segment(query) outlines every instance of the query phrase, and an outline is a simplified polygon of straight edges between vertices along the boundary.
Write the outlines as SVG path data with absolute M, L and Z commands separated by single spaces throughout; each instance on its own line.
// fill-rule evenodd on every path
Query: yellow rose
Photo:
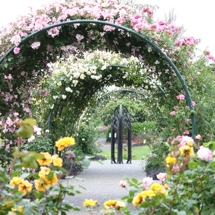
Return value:
M 48 185 L 47 185 L 43 179 L 35 179 L 35 182 L 34 180 L 36 190 L 44 192 L 46 191 Z
M 192 147 L 185 145 L 183 147 L 182 145 L 179 149 L 180 153 L 180 156 L 185 157 L 190 157 L 194 155 L 194 152 L 193 147 Z
M 140 194 L 142 197 L 147 198 L 148 197 L 149 198 L 155 196 L 155 192 L 152 190 L 144 190 L 146 191 L 142 191 Z
M 39 169 L 42 169 L 38 172 L 40 173 L 38 174 L 40 178 L 45 178 L 50 172 L 51 171 L 50 168 L 46 167 L 42 167 Z
M 138 195 L 134 197 L 132 201 L 132 204 L 135 206 L 139 206 L 143 201 L 144 203 L 145 199 L 142 195 L 139 194 L 141 193 L 137 194 Z
M 83 201 L 83 206 L 86 207 L 96 207 L 98 204 L 96 200 L 89 199 L 85 199 L 84 203 Z
M 62 167 L 63 163 L 63 160 L 57 155 L 59 154 L 56 154 L 52 156 L 52 161 L 54 166 Z
M 45 152 L 41 152 L 40 154 L 44 155 L 44 158 L 40 159 L 37 159 L 37 162 L 41 165 L 48 165 L 52 163 L 51 155 L 49 153 Z
M 120 208 L 125 208 L 126 206 L 125 202 L 121 201 L 117 201 L 115 207 L 117 210 L 120 210 Z
M 165 160 L 166 164 L 166 167 L 169 168 L 175 164 L 177 160 L 176 159 L 175 157 L 168 156 L 168 158 L 167 156 Z
M 15 212 L 16 211 L 22 212 L 20 213 L 24 212 L 24 207 L 23 206 L 19 206 L 15 208 L 11 208 L 13 209 L 11 210 Z
M 21 192 L 25 195 L 30 192 L 31 192 L 32 188 L 32 184 L 27 181 L 28 180 L 23 180 L 18 186 L 18 191 L 19 191 Z
M 12 186 L 18 185 L 25 179 L 18 177 L 13 177 L 11 181 L 10 182 L 11 187 Z
M 75 139 L 71 137 L 66 137 L 62 138 L 55 142 L 55 146 L 57 147 L 59 151 L 61 151 L 65 148 L 69 146 L 75 145 Z
M 155 192 L 153 193 L 161 193 L 165 195 L 167 195 L 166 189 L 163 187 L 164 186 L 158 183 L 153 183 L 150 187 L 151 190 Z
M 56 174 L 54 173 L 52 178 L 49 178 L 49 176 L 45 178 L 44 179 L 45 183 L 50 186 L 51 186 L 57 183 L 58 179 Z
M 104 201 L 104 206 L 109 207 L 115 207 L 117 200 L 109 200 L 105 202 Z

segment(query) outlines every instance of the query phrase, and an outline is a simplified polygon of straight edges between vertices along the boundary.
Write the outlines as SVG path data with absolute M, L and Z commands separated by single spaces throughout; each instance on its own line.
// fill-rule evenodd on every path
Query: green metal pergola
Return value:
M 192 104 L 191 96 L 189 92 L 188 88 L 182 76 L 179 71 L 175 65 L 171 60 L 160 48 L 145 37 L 137 32 L 129 28 L 109 22 L 98 20 L 72 20 L 68 21 L 62 22 L 48 26 L 39 31 L 34 32 L 26 37 L 20 42 L 19 46 L 23 45 L 33 37 L 42 33 L 43 32 L 55 27 L 77 24 L 87 24 L 106 25 L 111 26 L 124 31 L 132 35 L 137 37 L 137 38 L 150 46 L 159 53 L 173 70 L 178 78 L 182 86 L 186 96 L 187 105 L 188 105 L 191 111 L 192 132 L 192 136 L 194 139 L 196 132 L 196 124 L 194 112 L 194 108 Z M 0 66 L 6 57 L 8 57 L 13 51 L 15 47 L 16 46 L 14 46 L 10 48 L 0 60 Z M 50 119 L 51 121 L 51 116 Z

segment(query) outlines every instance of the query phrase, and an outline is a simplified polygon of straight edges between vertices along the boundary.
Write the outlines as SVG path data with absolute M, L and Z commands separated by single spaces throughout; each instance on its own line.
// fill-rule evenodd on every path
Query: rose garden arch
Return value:
M 109 22 L 97 20 L 72 20 L 70 21 L 62 22 L 52 25 L 46 27 L 39 31 L 35 32 L 34 32 L 25 38 L 19 43 L 19 47 L 25 46 L 29 41 L 42 35 L 48 30 L 56 28 L 60 26 L 62 27 L 66 27 L 66 31 L 68 31 L 69 26 L 71 26 L 77 24 L 81 27 L 83 28 L 82 31 L 85 32 L 85 30 L 82 26 L 92 26 L 94 29 L 94 26 L 108 26 L 112 27 L 118 31 L 123 32 L 123 34 L 127 36 L 125 39 L 130 40 L 130 43 L 133 39 L 135 42 L 134 46 L 135 45 L 141 46 L 140 49 L 145 46 L 149 46 L 154 50 L 155 50 L 159 57 L 164 59 L 164 60 L 168 65 L 174 72 L 178 78 L 181 84 L 186 95 L 186 100 L 189 107 L 191 111 L 192 127 L 192 134 L 194 138 L 195 132 L 195 117 L 193 113 L 192 114 L 193 108 L 191 97 L 187 87 L 183 78 L 173 62 L 171 60 L 158 46 L 153 43 L 148 39 L 142 35 L 129 28 Z M 5 61 L 15 57 L 16 60 L 16 55 L 12 55 L 12 53 L 16 47 L 14 46 L 9 49 L 4 56 L 0 59 L 1 68 L 2 75 L 8 75 L 7 67 L 7 61 L 5 65 L 4 62 Z M 40 69 L 42 70 L 44 68 L 44 64 L 41 64 L 41 68 L 38 67 L 38 62 L 36 63 L 35 61 L 36 69 Z M 66 36 L 66 32 L 62 31 L 64 35 L 63 34 L 63 38 L 64 40 Z M 42 55 L 41 56 L 45 57 L 45 53 L 38 53 Z M 39 75 L 38 73 L 37 77 L 37 79 Z M 27 63 L 24 65 L 27 66 Z M 30 59 L 25 59 L 28 60 Z

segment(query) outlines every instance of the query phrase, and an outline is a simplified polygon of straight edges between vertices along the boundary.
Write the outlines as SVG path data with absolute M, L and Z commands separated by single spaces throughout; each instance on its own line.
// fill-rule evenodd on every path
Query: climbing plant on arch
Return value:
M 183 93 L 186 95 L 187 103 L 192 111 L 193 109 L 191 99 L 185 83 L 178 70 L 179 69 L 182 75 L 186 76 L 192 63 L 192 59 L 197 41 L 193 37 L 185 38 L 179 38 L 180 32 L 180 28 L 166 21 L 155 22 L 152 17 L 153 11 L 153 7 L 149 6 L 143 6 L 133 7 L 128 4 L 118 4 L 118 2 L 109 0 L 100 2 L 94 1 L 90 2 L 80 1 L 63 1 L 49 5 L 40 10 L 32 12 L 28 16 L 19 18 L 17 22 L 10 25 L 8 29 L 3 29 L 0 34 L 0 48 L 2 57 L 0 60 L 1 65 L 0 69 L 1 79 L 0 78 L 1 89 L 0 112 L 8 121 L 5 126 L 4 132 L 13 131 L 13 122 L 18 114 L 32 115 L 31 108 L 32 102 L 32 90 L 37 88 L 41 80 L 52 75 L 52 71 L 49 68 L 50 63 L 66 57 L 72 54 L 77 54 L 81 57 L 85 51 L 102 50 L 111 50 L 119 54 L 123 57 L 135 56 L 139 59 L 141 67 L 147 70 L 150 76 L 157 78 L 170 99 L 174 100 L 176 95 Z M 158 102 L 169 104 L 161 96 Z M 110 67 L 113 71 L 112 74 L 116 74 L 116 68 Z M 195 124 L 194 114 L 192 120 Z M 15 111 L 19 113 L 14 116 Z M 140 81 L 136 75 L 136 80 Z M 174 76 L 178 76 L 179 80 Z M 62 97 L 61 102 L 64 103 Z

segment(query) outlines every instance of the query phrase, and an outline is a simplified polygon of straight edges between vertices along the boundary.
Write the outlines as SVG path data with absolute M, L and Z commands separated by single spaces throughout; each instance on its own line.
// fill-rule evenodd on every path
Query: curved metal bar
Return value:
M 112 93 L 124 91 L 130 92 L 134 93 L 139 94 L 144 97 L 146 97 L 145 94 L 140 91 L 129 89 L 121 89 L 119 90 L 115 90 L 102 94 L 98 99 L 98 100 L 102 99 L 106 96 Z
M 33 33 L 29 35 L 20 42 L 20 46 L 26 42 L 31 38 L 39 34 L 52 28 L 66 25 L 79 23 L 83 23 L 106 25 L 121 29 L 133 35 L 134 35 L 149 45 L 154 49 L 163 57 L 173 70 L 177 76 L 185 92 L 188 105 L 191 111 L 192 129 L 192 135 L 194 138 L 196 131 L 196 124 L 195 120 L 194 109 L 189 91 L 182 76 L 175 65 L 171 60 L 158 46 L 153 43 L 148 39 L 142 35 L 129 28 L 119 25 L 109 22 L 98 20 L 70 20 L 72 21 L 67 21 L 58 23 L 48 26 L 41 30 Z M 12 48 L 8 50 L 4 56 L 0 59 L 0 65 L 6 57 L 11 53 L 12 53 L 15 46 L 12 47 Z

